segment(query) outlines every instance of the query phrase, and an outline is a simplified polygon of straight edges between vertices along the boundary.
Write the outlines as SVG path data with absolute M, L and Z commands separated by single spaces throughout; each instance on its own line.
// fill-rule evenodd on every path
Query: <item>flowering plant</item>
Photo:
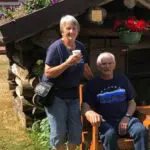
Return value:
M 113 28 L 114 31 L 120 32 L 124 31 L 129 32 L 142 32 L 148 30 L 149 30 L 150 24 L 150 23 L 144 20 L 137 20 L 136 17 L 128 17 L 128 19 L 126 20 L 115 20 Z

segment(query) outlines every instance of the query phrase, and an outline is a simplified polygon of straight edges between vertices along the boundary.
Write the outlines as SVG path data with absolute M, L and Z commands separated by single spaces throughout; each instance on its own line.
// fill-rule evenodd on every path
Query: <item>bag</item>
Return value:
M 39 107 L 49 106 L 53 104 L 52 103 L 54 99 L 54 84 L 50 82 L 39 82 L 36 86 L 34 90 L 35 93 L 33 97 L 33 100 L 32 100 L 35 105 Z

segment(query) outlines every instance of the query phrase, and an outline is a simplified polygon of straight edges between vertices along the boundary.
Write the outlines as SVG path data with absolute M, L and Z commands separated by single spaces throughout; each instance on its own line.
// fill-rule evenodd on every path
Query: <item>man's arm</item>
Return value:
M 122 135 L 126 135 L 127 133 L 127 128 L 129 120 L 130 120 L 134 113 L 136 109 L 136 104 L 134 100 L 130 100 L 128 103 L 128 108 L 126 113 L 125 116 L 124 116 L 119 124 L 119 134 Z
M 101 115 L 97 113 L 93 110 L 91 108 L 89 104 L 85 102 L 82 104 L 82 111 L 88 121 L 93 125 L 100 125 L 101 121 L 105 121 L 104 120 Z
M 135 100 L 130 100 L 128 103 L 128 108 L 126 114 L 127 117 L 130 116 L 128 117 L 133 116 L 134 113 L 136 109 L 136 105 Z

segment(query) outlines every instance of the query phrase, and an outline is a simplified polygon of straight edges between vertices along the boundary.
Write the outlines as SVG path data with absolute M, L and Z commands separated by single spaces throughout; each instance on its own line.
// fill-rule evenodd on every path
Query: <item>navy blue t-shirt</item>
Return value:
M 83 57 L 82 61 L 70 67 L 64 71 L 61 75 L 56 78 L 48 78 L 43 75 L 42 81 L 50 81 L 54 83 L 56 91 L 55 90 L 55 95 L 62 98 L 77 98 L 78 96 L 78 88 L 80 81 L 83 76 L 84 63 L 87 63 L 87 56 L 84 45 L 81 42 L 77 41 L 76 42 L 76 48 L 74 49 L 80 49 Z M 60 39 L 56 41 L 48 48 L 46 57 L 45 64 L 49 65 L 50 66 L 57 66 L 61 64 L 66 61 L 66 59 L 70 56 L 68 55 L 72 55 L 72 51 L 67 48 L 66 48 L 61 39 Z
M 87 102 L 91 107 L 95 108 L 95 111 L 103 116 L 104 119 L 111 124 L 117 122 L 119 123 L 122 118 L 126 114 L 128 106 L 128 101 L 129 101 L 135 98 L 135 92 L 131 84 L 125 75 L 114 75 L 114 78 L 111 80 L 104 80 L 99 77 L 99 76 L 88 82 L 84 89 L 84 102 Z

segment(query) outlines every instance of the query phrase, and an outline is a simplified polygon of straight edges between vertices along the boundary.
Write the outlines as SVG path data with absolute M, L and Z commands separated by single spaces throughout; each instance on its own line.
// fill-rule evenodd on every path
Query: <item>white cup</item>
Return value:
M 72 51 L 73 56 L 74 55 L 81 54 L 81 50 L 76 50 L 78 49 Z

